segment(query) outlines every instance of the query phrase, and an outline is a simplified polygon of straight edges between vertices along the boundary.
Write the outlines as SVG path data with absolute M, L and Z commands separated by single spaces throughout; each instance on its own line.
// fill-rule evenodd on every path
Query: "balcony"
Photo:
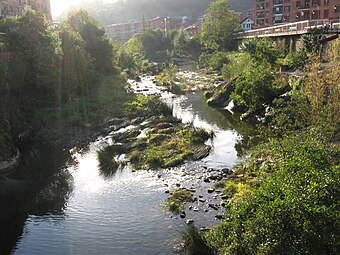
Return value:
M 265 17 L 264 13 L 258 13 L 256 17 L 259 18 L 264 18 Z
M 260 4 L 262 5 L 257 5 L 256 8 L 258 10 L 264 10 L 264 4 Z
M 306 5 L 302 5 L 298 6 L 298 8 L 299 10 L 310 9 L 310 4 L 304 4 Z
M 283 4 L 283 0 L 273 0 L 274 7 L 276 5 L 282 5 Z

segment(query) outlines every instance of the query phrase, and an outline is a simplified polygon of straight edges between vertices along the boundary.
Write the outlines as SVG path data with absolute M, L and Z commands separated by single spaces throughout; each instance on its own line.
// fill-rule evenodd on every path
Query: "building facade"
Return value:
M 161 29 L 166 33 L 172 29 L 177 29 L 181 28 L 182 24 L 182 19 L 165 17 L 166 18 L 158 17 L 150 20 L 127 23 L 114 24 L 106 26 L 106 33 L 110 38 L 122 41 L 127 41 L 133 37 L 136 34 L 142 31 L 148 30 Z
M 0 3 L 0 16 L 3 17 L 7 16 L 12 17 L 14 17 L 22 14 L 23 11 L 26 6 L 30 6 L 32 9 L 43 12 L 46 15 L 47 19 L 52 20 L 50 4 L 50 0 L 6 0 Z
M 246 18 L 240 22 L 241 27 L 243 31 L 248 31 L 252 29 L 254 25 L 254 21 L 250 18 Z
M 278 24 L 296 22 L 306 20 L 328 20 L 331 22 L 339 22 L 340 18 L 340 0 L 255 0 L 254 8 L 254 12 L 255 26 L 258 27 L 270 26 Z

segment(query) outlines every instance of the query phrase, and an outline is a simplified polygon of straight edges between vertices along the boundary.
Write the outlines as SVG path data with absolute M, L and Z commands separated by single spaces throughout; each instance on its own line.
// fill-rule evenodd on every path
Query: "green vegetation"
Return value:
M 16 18 L 4 19 L 0 21 L 0 33 L 6 34 L 0 38 L 0 66 L 1 72 L 0 83 L 1 140 L 0 138 L 1 157 L 8 157 L 15 147 L 21 146 L 23 142 L 32 144 L 36 142 L 48 144 L 59 147 L 69 146 L 78 140 L 83 140 L 88 136 L 78 131 L 82 125 L 90 126 L 95 124 L 114 113 L 122 115 L 122 103 L 130 98 L 124 90 L 124 80 L 115 74 L 122 68 L 117 64 L 117 47 L 105 37 L 103 28 L 84 11 L 72 12 L 58 28 L 52 27 L 41 14 L 27 8 L 22 15 Z
M 155 76 L 155 83 L 159 86 L 165 88 L 175 94 L 182 94 L 184 93 L 185 85 L 182 83 L 180 81 L 176 76 L 177 71 L 178 73 L 178 68 L 175 66 L 171 66 L 167 68 L 166 68 L 161 72 L 159 74 Z
M 226 202 L 225 220 L 210 232 L 207 238 L 208 243 L 222 254 L 338 254 L 340 247 L 338 241 L 339 237 L 340 217 L 339 212 L 340 206 L 339 199 L 340 191 L 338 184 L 340 179 L 339 156 L 339 131 L 340 115 L 338 110 L 340 103 L 339 78 L 339 49 L 340 41 L 336 40 L 332 43 L 328 57 L 328 68 L 324 70 L 320 69 L 320 60 L 314 55 L 309 55 L 305 78 L 278 78 L 276 73 L 280 55 L 262 42 L 251 42 L 244 51 L 258 66 L 249 65 L 236 79 L 236 87 L 231 97 L 238 96 L 246 108 L 253 111 L 260 109 L 263 103 L 270 105 L 260 129 L 263 142 L 251 150 L 251 158 L 239 165 L 231 177 L 223 184 L 224 192 L 229 198 Z M 289 91 L 285 95 L 277 97 L 282 93 L 273 93 L 279 84 L 289 84 L 284 86 Z M 247 80 L 252 86 L 247 88 L 241 81 L 249 75 Z M 265 77 L 260 69 L 265 70 L 265 66 L 270 69 Z M 248 90 L 255 94 L 249 94 Z
M 137 74 L 140 72 L 150 72 L 155 73 L 150 62 L 164 63 L 176 59 L 183 57 L 197 60 L 202 50 L 202 46 L 198 37 L 194 37 L 190 38 L 184 30 L 171 30 L 165 33 L 159 29 L 151 30 L 142 31 L 136 35 L 127 42 L 119 46 L 120 50 L 118 53 L 118 61 L 122 67 L 132 73 Z
M 142 117 L 146 118 L 154 116 L 172 116 L 172 109 L 170 108 L 156 96 L 151 96 L 137 95 L 134 100 L 134 101 L 125 104 L 124 110 L 125 116 L 129 117 L 130 118 Z
M 133 163 L 137 168 L 162 167 L 171 167 L 176 166 L 182 163 L 186 160 L 198 160 L 208 155 L 210 150 L 209 146 L 204 145 L 204 142 L 212 136 L 205 131 L 184 125 L 178 125 L 173 128 L 161 128 L 154 132 L 149 133 L 148 140 L 148 146 L 142 151 L 140 151 L 140 156 Z
M 201 39 L 205 48 L 212 50 L 231 50 L 235 48 L 235 44 L 233 40 L 233 34 L 240 29 L 237 15 L 233 12 L 229 11 L 229 2 L 226 0 L 218 0 L 212 3 L 211 3 L 207 11 L 207 15 L 206 19 L 203 24 Z
M 147 97 L 142 95 L 137 95 L 134 101 L 126 103 L 124 109 L 124 116 L 129 119 L 137 121 L 139 126 L 113 136 L 113 140 L 120 145 L 116 145 L 109 146 L 101 151 L 98 156 L 101 166 L 109 172 L 114 157 L 125 153 L 127 159 L 133 166 L 136 170 L 141 169 L 150 169 L 172 167 L 182 164 L 186 160 L 198 160 L 208 155 L 211 147 L 204 144 L 206 140 L 213 138 L 214 134 L 201 129 L 194 128 L 191 124 L 183 124 L 177 119 L 172 116 L 172 110 L 156 96 Z M 147 136 L 138 137 L 141 133 L 141 129 Z
M 191 192 L 185 189 L 181 188 L 182 189 L 178 189 L 167 199 L 166 204 L 167 209 L 171 212 L 179 214 L 180 213 L 184 211 L 184 206 L 186 202 L 190 202 L 192 200 L 192 196 Z
M 209 242 L 220 249 L 223 254 L 291 254 L 303 253 L 314 254 L 337 254 L 339 249 L 337 229 L 340 225 L 338 212 L 340 204 L 337 198 L 340 191 L 337 184 L 340 176 L 339 167 L 334 164 L 334 159 L 330 155 L 338 155 L 339 148 L 330 149 L 305 136 L 273 141 L 258 148 L 257 157 L 253 157 L 247 164 L 245 170 L 242 166 L 234 175 L 235 179 L 227 181 L 225 191 L 232 198 L 228 200 L 225 220 L 209 234 Z
M 106 148 L 99 151 L 97 155 L 98 157 L 100 173 L 105 177 L 110 177 L 115 174 L 119 167 L 119 165 L 114 158 L 117 154 L 117 146 L 110 146 Z
M 212 136 L 212 135 L 203 130 L 194 128 L 187 125 L 179 124 L 175 119 L 171 122 L 167 122 L 159 123 L 156 128 L 149 130 L 147 137 L 147 142 L 146 147 L 136 148 L 127 155 L 133 165 L 137 169 L 164 167 L 173 167 L 182 163 L 186 160 L 198 160 L 208 155 L 210 150 L 209 146 L 204 145 L 204 142 Z
M 191 255 L 211 255 L 216 254 L 212 249 L 212 248 L 208 246 L 207 241 L 205 235 L 201 232 L 192 224 L 190 224 L 189 226 L 188 224 L 186 231 L 182 233 L 182 240 L 184 241 L 184 245 L 186 250 L 186 254 Z

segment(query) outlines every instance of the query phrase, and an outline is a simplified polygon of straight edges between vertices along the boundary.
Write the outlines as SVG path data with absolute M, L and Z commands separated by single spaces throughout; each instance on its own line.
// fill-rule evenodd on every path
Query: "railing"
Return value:
M 330 24 L 329 20 L 308 20 L 304 21 L 274 26 L 263 28 L 237 33 L 235 37 L 237 39 L 249 38 L 258 37 L 269 37 L 289 35 L 296 35 L 308 33 L 310 31 L 315 28 L 319 28 L 320 29 L 325 28 L 325 31 L 329 33 L 333 31 L 335 33 L 339 33 L 340 26 L 340 22 L 336 23 Z

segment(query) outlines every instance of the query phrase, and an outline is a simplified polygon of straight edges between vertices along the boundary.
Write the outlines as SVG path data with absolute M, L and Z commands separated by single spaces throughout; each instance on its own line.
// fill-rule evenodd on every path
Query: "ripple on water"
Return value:
M 181 118 L 185 122 L 192 122 L 195 126 L 209 129 L 215 131 L 216 137 L 211 143 L 213 149 L 208 157 L 199 162 L 190 162 L 184 167 L 164 170 L 160 172 L 148 171 L 133 172 L 127 167 L 120 170 L 111 178 L 103 178 L 99 173 L 96 153 L 111 137 L 107 137 L 98 140 L 91 145 L 88 150 L 81 153 L 72 152 L 78 164 L 69 168 L 74 180 L 74 190 L 66 208 L 62 214 L 58 215 L 49 214 L 42 216 L 30 215 L 26 221 L 22 237 L 18 242 L 14 254 L 114 254 L 125 255 L 138 254 L 142 255 L 161 254 L 172 254 L 174 244 L 186 224 L 180 219 L 171 218 L 162 206 L 167 197 L 163 190 L 175 187 L 177 183 L 190 187 L 194 187 L 203 194 L 208 201 L 214 202 L 214 198 L 208 195 L 206 191 L 210 184 L 203 183 L 199 177 L 204 175 L 203 167 L 222 168 L 226 166 L 232 166 L 237 160 L 237 154 L 234 147 L 239 135 L 230 128 L 224 128 L 221 124 L 222 115 L 211 109 L 207 109 L 201 102 L 201 95 L 175 96 L 169 93 L 163 93 L 163 99 L 173 108 L 174 116 Z M 216 222 L 211 222 L 215 211 L 205 213 L 201 210 L 197 212 L 189 212 L 188 217 L 198 217 L 197 223 L 201 226 L 209 227 Z M 142 78 L 142 82 L 132 84 L 136 88 L 154 91 L 153 77 Z M 207 122 L 207 116 L 215 115 L 213 120 Z M 161 172 L 161 178 L 156 177 Z

